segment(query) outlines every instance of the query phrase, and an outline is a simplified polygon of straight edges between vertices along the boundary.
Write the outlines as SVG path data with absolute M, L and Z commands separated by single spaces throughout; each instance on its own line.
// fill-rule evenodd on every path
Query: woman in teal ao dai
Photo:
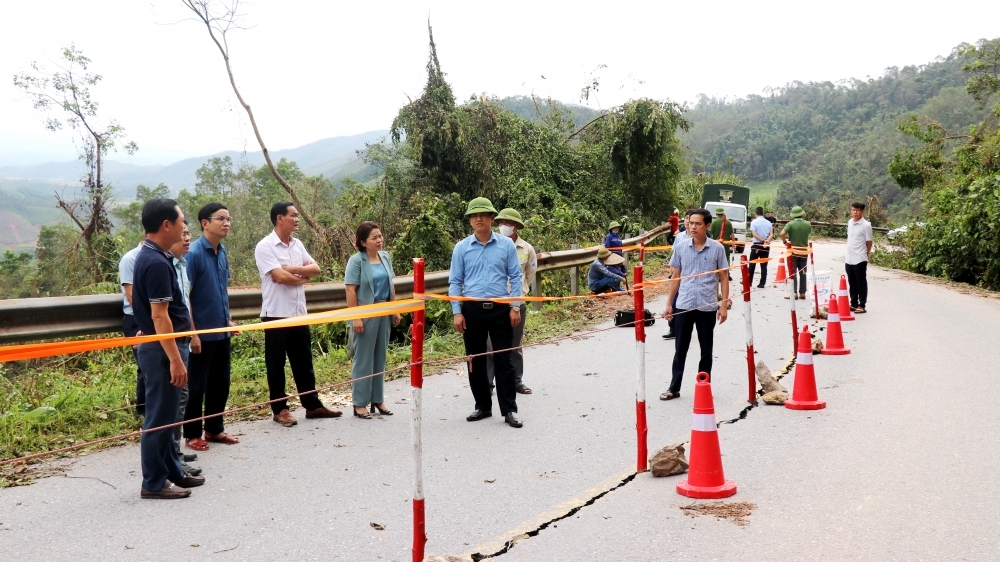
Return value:
M 390 325 L 399 325 L 400 315 L 392 315 L 349 321 L 349 328 L 352 332 L 354 353 L 352 369 L 354 417 L 371 419 L 369 412 L 384 415 L 393 415 L 384 403 L 384 374 L 371 375 L 385 371 Z M 349 308 L 394 300 L 395 296 L 392 281 L 395 275 L 389 254 L 382 250 L 384 241 L 379 224 L 366 220 L 356 230 L 356 247 L 358 252 L 350 258 L 346 267 L 345 278 L 347 301 Z

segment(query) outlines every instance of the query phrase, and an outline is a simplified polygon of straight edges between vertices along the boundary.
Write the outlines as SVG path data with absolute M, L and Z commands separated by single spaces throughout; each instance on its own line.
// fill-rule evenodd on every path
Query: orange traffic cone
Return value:
M 826 402 L 818 399 L 811 345 L 811 336 L 807 325 L 803 326 L 799 336 L 792 397 L 784 402 L 786 408 L 797 410 L 815 410 L 825 408 Z
M 840 286 L 838 292 L 838 306 L 841 314 L 840 319 L 842 321 L 853 321 L 856 319 L 851 312 L 846 276 L 842 275 L 840 279 Z
M 842 355 L 849 354 L 850 350 L 844 346 L 843 336 L 841 327 L 839 310 L 837 302 L 839 298 L 831 295 L 828 308 L 827 338 L 825 347 L 821 350 L 821 354 L 828 355 Z
M 778 267 L 776 276 L 775 280 L 775 284 L 785 282 L 787 278 L 785 263 L 786 259 L 782 257 L 778 259 Z
M 724 498 L 734 495 L 738 489 L 736 483 L 725 479 L 724 475 L 709 374 L 701 371 L 697 376 L 694 394 L 693 422 L 691 435 L 690 458 L 688 478 L 676 485 L 676 489 L 679 494 L 687 497 L 713 499 Z

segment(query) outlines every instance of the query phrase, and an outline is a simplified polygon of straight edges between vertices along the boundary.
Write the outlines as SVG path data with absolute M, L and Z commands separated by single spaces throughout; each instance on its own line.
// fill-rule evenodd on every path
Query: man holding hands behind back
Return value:
M 493 355 L 498 403 L 508 425 L 519 429 L 523 424 L 517 415 L 514 368 L 511 359 L 513 328 L 521 323 L 520 302 L 508 304 L 489 301 L 472 301 L 461 303 L 454 300 L 452 304 L 455 329 L 463 335 L 467 355 L 479 355 L 472 359 L 469 368 L 470 388 L 475 399 L 476 410 L 467 417 L 467 421 L 478 421 L 492 416 L 492 395 L 487 376 L 486 355 L 488 337 L 495 349 L 502 350 Z M 498 213 L 488 199 L 480 197 L 469 202 L 465 215 L 475 232 L 455 245 L 449 276 L 449 295 L 479 298 L 522 297 L 521 268 L 515 244 L 510 238 L 495 233 L 492 229 L 493 220 Z

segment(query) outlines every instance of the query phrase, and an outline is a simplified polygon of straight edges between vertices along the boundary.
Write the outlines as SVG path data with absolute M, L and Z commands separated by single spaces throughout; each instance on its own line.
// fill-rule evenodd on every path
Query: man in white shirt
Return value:
M 865 203 L 853 202 L 851 208 L 851 218 L 847 224 L 847 249 L 845 259 L 845 266 L 849 289 L 851 310 L 855 313 L 866 313 L 866 307 L 868 290 L 866 277 L 868 258 L 873 245 L 872 228 L 870 222 L 864 218 Z
M 773 225 L 768 219 L 764 217 L 764 209 L 759 205 L 755 210 L 756 218 L 750 223 L 750 230 L 752 235 L 753 241 L 749 258 L 750 262 L 748 267 L 749 271 L 750 284 L 752 285 L 755 271 L 756 264 L 754 260 L 761 259 L 766 260 L 769 258 L 769 246 L 773 238 Z M 767 278 L 767 261 L 760 262 L 761 270 L 761 276 L 758 288 L 764 288 Z
M 256 245 L 255 259 L 261 277 L 262 299 L 261 319 L 266 322 L 307 314 L 304 284 L 321 273 L 319 266 L 299 240 L 291 235 L 298 230 L 299 215 L 292 202 L 280 202 L 273 205 L 270 214 L 274 230 Z M 294 426 L 298 423 L 288 410 L 285 389 L 285 362 L 287 354 L 298 394 L 316 390 L 311 350 L 311 332 L 309 326 L 265 329 L 265 361 L 270 398 L 274 421 L 286 427 Z M 307 419 L 340 417 L 342 412 L 324 407 L 315 391 L 299 397 Z

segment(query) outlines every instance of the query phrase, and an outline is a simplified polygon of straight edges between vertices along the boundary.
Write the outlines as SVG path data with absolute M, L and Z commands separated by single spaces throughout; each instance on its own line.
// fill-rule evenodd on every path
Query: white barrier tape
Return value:
M 810 352 L 797 352 L 796 359 L 796 363 L 800 365 L 813 365 L 813 354 Z
M 692 425 L 692 431 L 702 431 L 704 432 L 717 431 L 716 419 L 714 413 L 712 414 L 693 414 Z
M 840 314 L 838 313 L 828 313 L 828 322 L 840 322 Z

